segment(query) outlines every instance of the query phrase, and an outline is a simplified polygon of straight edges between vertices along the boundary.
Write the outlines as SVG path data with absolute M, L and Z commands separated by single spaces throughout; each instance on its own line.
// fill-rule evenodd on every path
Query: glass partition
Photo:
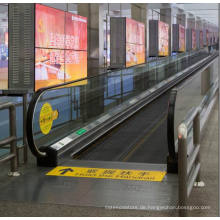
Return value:
M 209 55 L 205 50 L 201 50 L 189 55 L 188 53 L 151 61 L 151 62 L 125 69 L 112 71 L 93 77 L 78 80 L 74 82 L 46 88 L 38 91 L 33 98 L 29 108 L 29 114 L 32 114 L 32 121 L 28 121 L 28 123 L 32 123 L 32 132 L 34 144 L 38 147 L 50 145 L 67 136 L 74 133 L 78 135 L 81 135 L 86 132 L 85 126 L 89 127 L 91 123 L 101 123 L 108 117 L 105 115 L 112 113 L 109 117 L 112 117 L 122 111 L 123 111 L 122 106 L 125 105 L 132 104 L 132 99 L 138 96 L 142 93 L 152 88 L 156 85 L 188 67 L 193 64 L 203 59 Z
M 175 94 L 174 107 L 173 115 L 174 119 L 173 123 L 174 123 L 173 131 L 174 131 L 174 141 L 173 145 L 175 146 L 175 150 L 177 153 L 177 142 L 178 136 L 177 131 L 178 127 L 184 119 L 188 118 L 194 109 L 199 106 L 204 110 L 205 110 L 211 99 L 216 88 L 216 83 L 218 83 L 218 59 L 215 59 L 211 65 L 205 69 L 203 69 L 196 74 L 191 77 L 183 83 L 174 88 L 171 95 Z M 188 137 L 192 137 L 192 130 L 191 125 L 188 129 Z M 203 110 L 200 115 L 203 116 Z M 169 131 L 168 132 L 168 140 L 169 138 Z M 172 102 L 171 99 L 171 97 L 170 102 Z M 170 108 L 169 111 L 170 113 Z

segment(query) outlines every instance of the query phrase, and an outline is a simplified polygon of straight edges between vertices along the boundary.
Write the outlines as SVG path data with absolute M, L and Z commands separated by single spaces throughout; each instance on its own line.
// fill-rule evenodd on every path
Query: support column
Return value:
M 195 17 L 193 15 L 189 14 L 187 17 L 187 28 L 191 29 L 195 29 Z
M 143 4 L 139 3 L 141 4 L 136 4 L 132 3 L 131 6 L 131 18 L 137 21 L 141 22 L 145 24 L 145 60 L 146 62 L 147 54 L 147 43 L 148 25 L 147 8 L 147 4 L 145 3 Z
M 186 27 L 186 22 L 187 24 L 186 19 L 186 14 L 182 14 L 181 12 L 181 14 L 177 14 L 177 24 L 179 24 L 185 27 Z
M 103 11 L 103 5 L 101 4 L 88 4 L 84 3 L 86 4 L 78 4 L 78 14 L 82 16 L 87 17 L 87 40 L 88 54 L 87 61 L 88 76 L 90 76 L 98 74 L 100 68 L 102 68 L 104 64 L 104 59 L 103 52 L 104 48 L 103 29 L 103 19 L 102 15 Z
M 148 4 L 136 4 L 132 3 L 131 6 L 131 18 L 135 20 L 146 24 L 146 17 L 147 19 L 146 13 L 147 15 L 146 10 L 146 5 Z
M 202 21 L 200 17 L 196 17 L 196 29 L 197 29 L 201 30 L 202 28 Z
M 168 24 L 169 24 L 169 57 L 172 53 L 172 29 L 173 19 L 172 8 L 168 8 L 164 9 L 160 9 L 160 20 Z

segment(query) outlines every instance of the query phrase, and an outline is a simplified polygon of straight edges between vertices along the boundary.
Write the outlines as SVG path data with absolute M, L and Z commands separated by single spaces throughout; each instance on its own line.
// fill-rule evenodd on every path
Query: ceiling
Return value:
M 218 26 L 218 4 L 214 3 L 208 3 L 210 4 L 202 3 L 185 3 L 183 4 L 176 4 L 177 6 L 183 9 L 187 12 L 194 14 L 196 16 L 198 16 L 217 26 Z

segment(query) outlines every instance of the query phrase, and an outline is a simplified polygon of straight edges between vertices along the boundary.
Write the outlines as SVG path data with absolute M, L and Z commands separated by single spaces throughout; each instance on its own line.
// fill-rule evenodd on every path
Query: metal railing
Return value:
M 187 205 L 188 199 L 192 190 L 193 186 L 197 186 L 201 187 L 205 185 L 200 178 L 200 166 L 201 168 L 200 159 L 200 114 L 201 110 L 198 106 L 193 112 L 184 122 L 179 125 L 178 130 L 178 166 L 179 196 L 179 216 L 187 216 Z M 193 137 L 188 143 L 188 131 L 191 124 L 193 129 Z
M 1 159 L 0 160 L 0 164 L 6 162 L 10 161 L 11 162 L 11 166 L 10 171 L 8 174 L 10 176 L 19 176 L 17 160 L 17 146 L 16 142 L 17 138 L 16 133 L 16 111 L 15 106 L 13 103 L 7 102 L 8 103 L 4 103 L 0 104 L 0 110 L 8 109 L 9 110 L 9 114 L 10 136 L 0 141 L 0 147 L 3 147 L 9 144 L 10 144 L 10 154 Z

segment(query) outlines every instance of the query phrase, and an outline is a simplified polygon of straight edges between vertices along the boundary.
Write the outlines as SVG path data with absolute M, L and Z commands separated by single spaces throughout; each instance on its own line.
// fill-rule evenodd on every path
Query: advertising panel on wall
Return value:
M 158 29 L 159 33 L 158 32 L 159 37 L 158 37 L 159 42 L 158 51 L 158 56 L 168 56 L 169 50 L 169 32 L 168 34 L 169 29 L 169 25 L 161 21 L 159 21 Z
M 176 52 L 184 52 L 185 50 L 185 30 L 184 26 L 183 26 L 179 24 L 173 24 L 173 51 Z
M 196 49 L 199 49 L 200 47 L 200 30 L 197 29 L 196 32 Z
M 39 4 L 36 4 L 35 15 L 36 16 L 35 23 L 35 90 L 44 87 L 58 84 L 83 78 L 87 76 L 87 18 L 67 12 L 66 12 Z
M 209 46 L 210 44 L 209 36 L 209 32 L 210 31 L 206 30 L 206 46 Z
M 192 49 L 195 50 L 196 48 L 196 33 L 195 29 L 192 29 Z
M 202 33 L 203 31 L 203 47 L 204 47 L 208 46 L 207 35 L 207 29 L 203 29 Z
M 179 26 L 179 50 L 180 52 L 184 52 L 185 50 L 185 30 L 184 26 L 180 25 Z
M 149 23 L 149 56 L 168 56 L 169 52 L 169 35 L 168 33 L 169 29 L 169 25 L 161 21 L 155 20 L 150 20 Z
M 143 63 L 145 62 L 145 27 L 143 23 L 141 23 L 129 18 L 126 18 L 126 67 L 128 67 Z
M 200 43 L 200 48 L 203 48 L 203 31 L 200 31 L 199 41 Z
M 8 89 L 8 9 L 7 5 L 1 5 L 0 3 L 0 11 L 1 9 L 0 16 L 1 14 L 0 19 L 0 89 Z
M 110 58 L 111 56 L 110 63 L 110 68 L 122 68 L 129 67 L 140 64 L 145 63 L 145 25 L 132 19 L 124 17 L 111 17 L 110 20 Z
M 9 47 L 9 81 L 8 79 L 9 90 L 15 94 L 17 93 L 32 92 L 44 87 L 55 85 L 70 81 L 81 79 L 87 77 L 87 18 L 40 4 L 26 3 L 24 4 L 9 4 L 9 46 L 12 41 L 16 47 Z M 76 85 L 83 85 L 88 82 L 84 80 Z

